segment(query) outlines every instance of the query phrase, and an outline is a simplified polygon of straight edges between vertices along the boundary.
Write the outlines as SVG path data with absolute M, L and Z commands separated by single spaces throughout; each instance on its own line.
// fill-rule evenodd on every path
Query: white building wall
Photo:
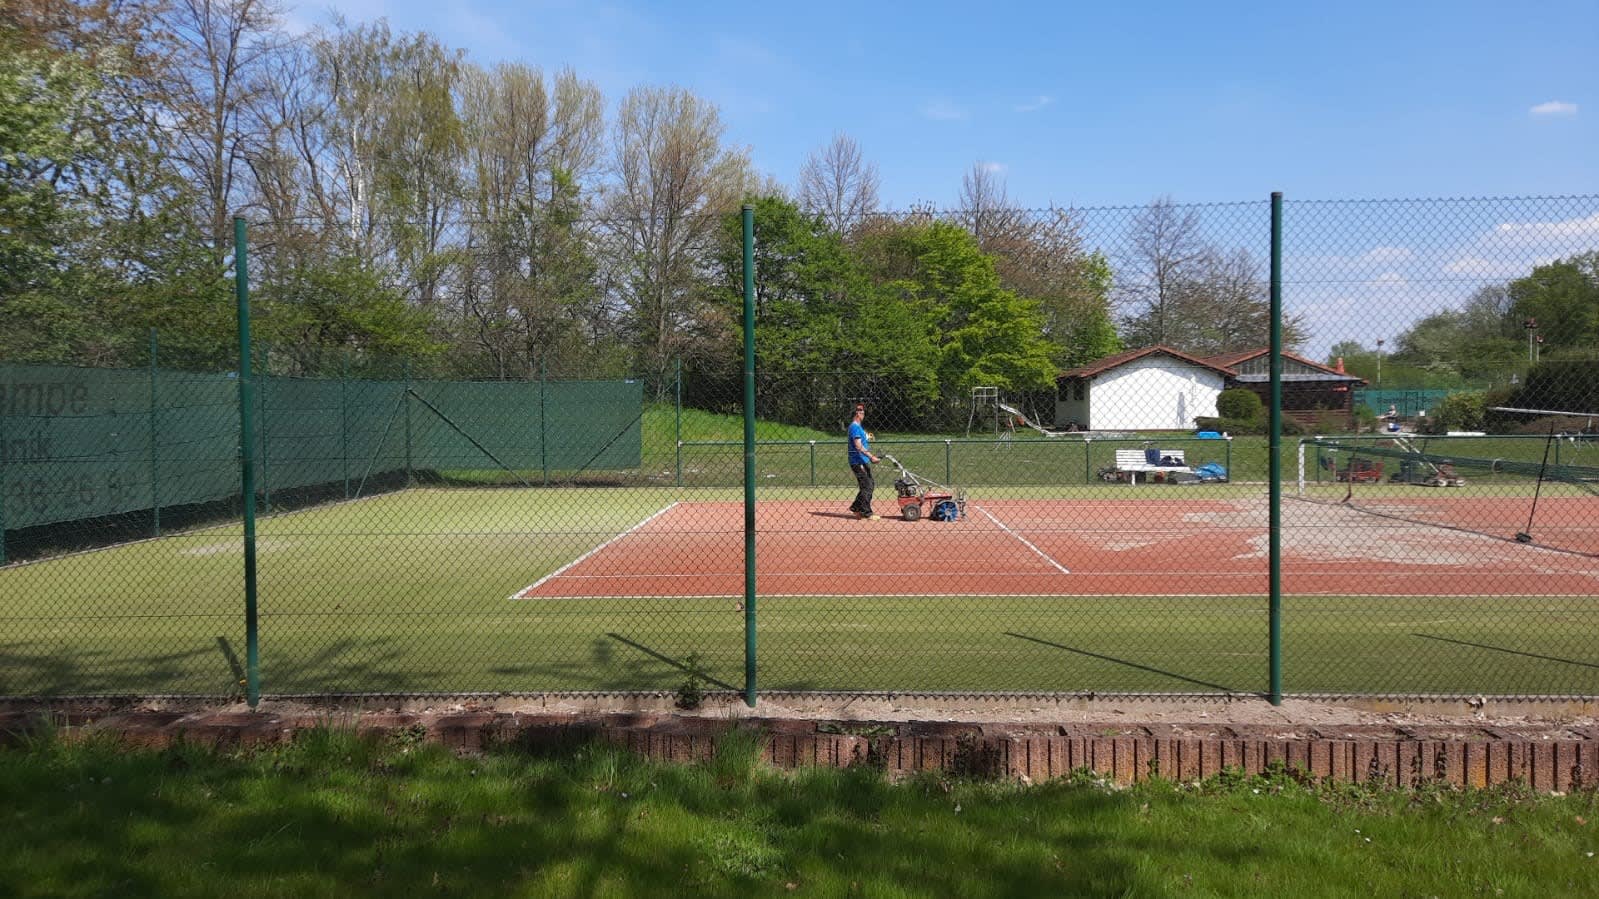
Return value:
M 1084 384 L 1084 395 L 1082 400 L 1075 399 L 1075 384 L 1066 388 L 1067 397 L 1063 399 L 1057 397 L 1053 427 L 1058 430 L 1065 430 L 1072 422 L 1076 422 L 1078 430 L 1086 430 L 1089 426 L 1089 399 L 1088 388 Z
M 1217 415 L 1216 401 L 1226 382 L 1222 374 L 1166 355 L 1156 354 L 1138 359 L 1094 377 L 1089 389 L 1088 427 L 1093 430 L 1185 430 L 1194 428 L 1196 417 L 1213 417 Z

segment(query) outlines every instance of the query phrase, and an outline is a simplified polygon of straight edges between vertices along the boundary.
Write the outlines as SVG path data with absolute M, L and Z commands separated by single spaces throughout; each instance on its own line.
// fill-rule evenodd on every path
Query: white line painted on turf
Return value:
M 1063 573 L 1070 574 L 1070 570 L 1061 564 L 1034 544 L 1011 529 L 986 509 L 981 507 L 973 506 L 991 520 L 1002 530 L 1022 543 L 1050 564 Z
M 516 600 L 525 598 L 540 586 L 624 538 L 643 528 L 659 517 L 675 508 L 679 503 L 674 501 L 623 532 L 608 540 L 514 594 L 507 599 Z

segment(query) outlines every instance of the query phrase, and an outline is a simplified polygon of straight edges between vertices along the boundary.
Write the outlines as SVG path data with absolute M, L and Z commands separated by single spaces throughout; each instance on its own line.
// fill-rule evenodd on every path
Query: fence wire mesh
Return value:
M 474 221 L 389 236 L 379 252 L 280 223 L 254 229 L 254 439 L 242 450 L 236 351 L 173 328 L 96 344 L 12 335 L 0 372 L 0 694 L 240 694 L 246 685 L 241 456 L 256 466 L 260 687 L 267 694 L 743 689 L 746 513 L 754 524 L 759 684 L 762 690 L 1264 693 L 1268 673 L 1270 208 L 1266 202 L 1036 210 L 999 207 L 865 216 L 836 229 L 778 199 L 756 203 L 754 508 L 746 510 L 738 216 L 697 218 L 664 245 L 641 222 L 583 218 L 521 229 Z M 1290 202 L 1285 205 L 1281 471 L 1284 684 L 1289 693 L 1594 695 L 1599 689 L 1591 643 L 1598 580 L 1599 196 L 1502 200 Z M 864 506 L 861 449 L 871 463 L 872 497 Z M 856 407 L 867 443 L 850 459 Z

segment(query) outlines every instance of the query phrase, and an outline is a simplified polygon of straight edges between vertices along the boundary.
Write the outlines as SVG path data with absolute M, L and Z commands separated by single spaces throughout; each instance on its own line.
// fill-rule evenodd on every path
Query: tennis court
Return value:
M 860 520 L 812 500 L 765 501 L 755 509 L 757 592 L 763 596 L 1240 596 L 1266 592 L 1268 545 L 1264 497 L 1205 499 L 1001 499 L 973 501 L 961 521 Z M 1390 496 L 1357 509 L 1335 502 L 1288 502 L 1283 509 L 1283 590 L 1292 594 L 1348 596 L 1589 595 L 1599 591 L 1599 535 L 1589 526 L 1595 501 L 1587 497 L 1543 498 L 1538 544 L 1514 541 L 1526 503 L 1515 497 Z M 514 599 L 742 596 L 745 576 L 742 503 L 678 501 L 662 508 L 514 594 Z
M 982 489 L 959 522 L 844 518 L 848 491 L 780 488 L 764 491 L 756 508 L 761 689 L 1049 692 L 1247 692 L 1264 690 L 1267 661 L 1267 500 L 1258 484 L 1214 487 Z M 263 517 L 259 524 L 261 672 L 267 694 L 380 691 L 437 693 L 674 689 L 692 668 L 713 687 L 738 688 L 743 672 L 743 514 L 737 491 L 642 488 L 489 489 L 417 488 Z M 1363 512 L 1342 504 L 1289 501 L 1283 506 L 1285 688 L 1294 693 L 1593 693 L 1599 686 L 1591 635 L 1599 620 L 1599 562 L 1580 555 Z M 238 689 L 244 641 L 240 529 L 228 524 L 0 569 L 0 695 L 227 693 Z M 1473 499 L 1458 493 L 1383 487 L 1398 499 L 1449 504 L 1435 514 L 1464 521 Z M 1538 521 L 1571 503 L 1580 521 L 1587 497 L 1546 496 Z M 1507 522 L 1526 497 L 1500 497 Z

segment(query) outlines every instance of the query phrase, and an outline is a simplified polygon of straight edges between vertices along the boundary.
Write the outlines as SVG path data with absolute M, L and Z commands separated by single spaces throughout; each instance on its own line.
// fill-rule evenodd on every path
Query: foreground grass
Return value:
M 107 743 L 65 744 L 49 740 L 0 751 L 0 790 L 9 827 L 0 830 L 0 893 L 19 896 L 261 896 L 432 895 L 517 896 L 802 895 L 828 896 L 1263 895 L 1594 895 L 1599 887 L 1594 795 L 1534 796 L 1520 790 L 1383 792 L 1364 788 L 1303 785 L 1286 776 L 1220 778 L 1191 789 L 1159 782 L 1114 791 L 1086 776 L 1032 787 L 924 777 L 895 786 L 871 770 L 778 772 L 756 765 L 754 739 L 729 740 L 717 760 L 691 767 L 656 765 L 595 745 L 541 757 L 505 750 L 466 760 L 403 737 L 357 738 L 343 730 L 309 732 L 288 746 L 228 756 L 194 748 L 128 752 Z

